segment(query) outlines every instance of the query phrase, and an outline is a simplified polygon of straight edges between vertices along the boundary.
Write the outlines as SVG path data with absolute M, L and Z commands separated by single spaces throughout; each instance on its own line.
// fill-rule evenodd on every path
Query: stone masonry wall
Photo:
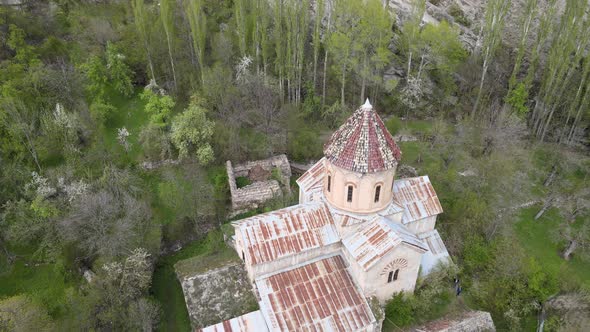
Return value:
M 231 194 L 232 208 L 234 212 L 247 210 L 256 208 L 261 204 L 275 197 L 280 197 L 282 193 L 281 185 L 286 191 L 290 191 L 290 183 L 291 169 L 286 155 L 283 154 L 263 160 L 255 161 L 250 161 L 240 165 L 232 166 L 231 160 L 226 162 L 226 167 Z M 266 170 L 272 172 L 273 168 L 278 168 L 280 172 L 281 183 L 274 179 L 263 181 L 255 182 L 242 188 L 237 188 L 235 179 L 240 176 L 247 177 L 250 170 L 256 166 L 259 166 Z

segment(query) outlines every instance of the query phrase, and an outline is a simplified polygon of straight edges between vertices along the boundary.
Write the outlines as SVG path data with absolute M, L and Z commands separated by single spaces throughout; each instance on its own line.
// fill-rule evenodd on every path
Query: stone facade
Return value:
M 245 163 L 233 166 L 229 159 L 226 163 L 226 167 L 231 196 L 232 206 L 233 213 L 238 213 L 259 207 L 262 203 L 282 195 L 284 190 L 290 192 L 290 184 L 291 170 L 287 156 L 283 154 L 266 159 L 255 161 L 249 161 Z M 276 179 L 270 179 L 263 181 L 257 181 L 242 188 L 238 188 L 236 182 L 236 177 L 249 177 L 252 171 L 260 168 L 272 174 L 276 168 L 279 172 L 279 181 Z

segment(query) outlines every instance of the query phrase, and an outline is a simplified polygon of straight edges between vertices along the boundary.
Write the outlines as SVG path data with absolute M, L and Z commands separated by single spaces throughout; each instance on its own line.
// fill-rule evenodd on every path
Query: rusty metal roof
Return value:
M 269 328 L 274 331 L 353 331 L 366 330 L 375 323 L 375 319 L 370 308 L 348 272 L 343 257 L 337 255 L 264 278 L 258 279 L 256 283 L 261 297 L 261 310 L 266 317 Z
M 395 180 L 393 187 L 393 198 L 396 203 L 404 207 L 404 213 L 401 221 L 405 224 L 431 216 L 437 215 L 443 212 L 440 202 L 428 176 L 417 177 Z
M 323 181 L 325 173 L 325 165 L 324 167 L 325 158 L 322 158 L 315 164 L 310 168 L 300 177 L 296 181 L 302 191 L 304 195 L 310 195 L 311 192 L 317 191 L 321 191 L 323 185 Z
M 401 158 L 401 151 L 379 116 L 368 101 L 359 108 L 338 130 L 333 133 L 330 139 L 324 146 L 324 154 L 334 165 L 353 172 L 366 173 L 378 172 L 394 168 L 396 167 L 398 162 Z
M 265 332 L 269 331 L 262 314 L 260 310 L 259 310 L 239 316 L 198 330 L 196 331 L 201 332 Z
M 395 223 L 384 217 L 379 216 L 370 221 L 363 229 L 358 232 L 350 234 L 342 240 L 345 247 L 362 268 L 367 271 L 383 257 L 401 243 L 405 243 L 423 252 L 429 249 L 419 239 L 402 225 Z
M 326 204 L 322 202 L 313 202 L 297 205 L 248 218 L 236 223 L 236 235 L 240 236 L 245 250 L 245 257 L 247 262 L 252 265 L 268 262 L 311 249 L 328 245 L 339 241 L 333 218 Z

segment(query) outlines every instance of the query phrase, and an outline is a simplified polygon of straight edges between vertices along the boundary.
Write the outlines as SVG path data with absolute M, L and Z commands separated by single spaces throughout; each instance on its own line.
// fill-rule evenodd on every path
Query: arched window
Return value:
M 377 185 L 379 186 L 376 186 L 375 190 L 374 201 L 375 203 L 379 202 L 380 196 L 381 185 Z
M 352 202 L 353 196 L 353 186 L 351 185 L 348 186 L 347 197 L 347 202 Z
M 394 270 L 396 271 L 390 271 L 388 275 L 388 281 L 386 282 L 391 283 L 392 281 L 396 281 L 398 279 L 399 269 Z
M 244 262 L 245 260 L 245 254 L 243 250 L 242 252 L 242 258 Z
M 327 191 L 330 192 L 331 190 L 331 175 L 328 175 L 327 182 Z

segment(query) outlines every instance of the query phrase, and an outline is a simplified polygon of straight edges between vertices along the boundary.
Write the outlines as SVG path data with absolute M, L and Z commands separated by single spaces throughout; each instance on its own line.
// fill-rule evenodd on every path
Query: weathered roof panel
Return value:
M 256 280 L 261 299 L 261 310 L 267 318 L 270 330 L 275 331 L 354 331 L 365 330 L 376 322 L 370 308 L 348 272 L 343 257 L 337 255 L 261 279 Z
M 384 217 L 377 217 L 372 220 L 359 232 L 348 235 L 342 241 L 344 245 L 351 255 L 366 272 L 368 270 L 383 257 L 401 243 L 404 242 L 421 250 L 425 251 L 427 248 L 420 240 L 403 226 L 392 222 Z
M 339 239 L 332 216 L 326 204 L 322 202 L 313 202 L 293 206 L 248 218 L 236 223 L 236 234 L 241 237 L 247 261 L 252 265 L 268 262 L 311 249 L 337 243 Z
M 431 216 L 437 215 L 443 212 L 442 207 L 435 191 L 427 175 L 418 177 L 395 180 L 393 187 L 393 198 L 396 203 L 404 207 L 404 213 L 401 221 L 405 224 Z
M 324 167 L 325 158 L 322 158 L 315 164 L 310 168 L 300 177 L 296 181 L 302 191 L 304 195 L 308 195 L 314 191 L 321 190 L 322 188 L 325 171 L 325 165 Z
M 262 314 L 260 310 L 259 310 L 237 317 L 233 318 L 204 328 L 196 331 L 201 332 L 265 332 L 269 331 Z
M 367 173 L 378 172 L 394 168 L 396 167 L 398 162 L 401 158 L 401 151 L 379 116 L 368 101 L 360 108 L 336 131 L 332 135 L 330 139 L 324 146 L 324 154 L 334 165 L 354 172 Z

